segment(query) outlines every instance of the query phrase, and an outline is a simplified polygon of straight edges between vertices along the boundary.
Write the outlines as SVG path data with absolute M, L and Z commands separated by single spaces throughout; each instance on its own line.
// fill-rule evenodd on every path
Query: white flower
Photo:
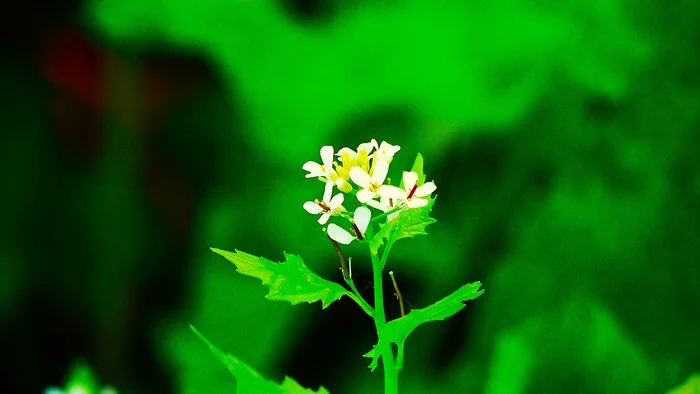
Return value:
M 360 155 L 364 152 L 365 155 L 369 155 L 372 151 L 377 141 L 373 140 L 374 142 L 361 143 L 358 147 L 356 152 L 351 149 L 346 147 L 342 148 L 338 151 L 336 155 L 342 159 L 347 156 L 347 158 L 353 160 L 357 159 L 359 155 Z
M 353 217 L 353 225 L 354 235 L 333 223 L 329 224 L 327 231 L 328 236 L 333 240 L 337 242 L 345 245 L 349 244 L 356 239 L 363 240 L 371 218 L 371 212 L 367 207 L 361 206 L 355 210 Z
M 376 209 L 386 212 L 390 211 L 400 206 L 403 202 L 397 200 L 393 198 L 386 195 L 380 196 L 380 201 L 374 200 L 369 200 L 366 204 Z M 387 218 L 388 221 L 392 221 L 398 216 L 399 212 L 397 211 L 388 215 Z
M 371 168 L 372 175 L 371 175 L 360 167 L 354 167 L 350 169 L 349 175 L 353 182 L 362 188 L 362 189 L 357 192 L 356 196 L 359 202 L 366 203 L 378 195 L 382 195 L 387 186 L 383 184 L 387 177 L 389 166 L 388 162 L 381 160 L 375 161 Z
M 331 176 L 334 171 L 333 168 L 333 162 L 334 150 L 332 146 L 323 146 L 320 150 L 320 156 L 323 164 L 321 164 L 311 161 L 306 162 L 302 167 L 302 169 L 309 172 L 306 176 L 306 178 L 323 177 L 331 181 Z
M 416 172 L 403 172 L 403 189 L 393 186 L 385 186 L 382 191 L 382 195 L 400 201 L 405 202 L 409 208 L 416 208 L 426 206 L 429 202 L 427 198 L 436 190 L 436 185 L 432 182 L 428 182 L 418 187 L 418 176 Z
M 392 160 L 394 155 L 400 150 L 400 146 L 396 145 L 392 145 L 385 141 L 380 144 L 378 144 L 376 140 L 372 139 L 371 143 L 375 150 L 376 150 L 375 155 L 375 160 L 382 160 L 386 161 L 390 163 Z
M 314 200 L 316 201 L 308 201 L 303 204 L 304 209 L 311 214 L 315 215 L 322 214 L 318 220 L 318 224 L 325 225 L 331 216 L 339 214 L 345 209 L 341 206 L 344 200 L 343 194 L 337 194 L 331 198 L 333 187 L 333 183 L 327 181 L 322 201 Z
M 341 148 L 336 155 L 339 157 L 339 162 L 334 162 L 334 169 L 337 175 L 335 182 L 338 189 L 346 193 L 352 191 L 352 185 L 348 182 L 349 178 L 349 172 L 352 167 L 359 167 L 366 171 L 369 171 L 369 154 L 373 148 L 371 142 L 369 143 L 364 143 L 359 145 L 356 152 L 346 147 Z

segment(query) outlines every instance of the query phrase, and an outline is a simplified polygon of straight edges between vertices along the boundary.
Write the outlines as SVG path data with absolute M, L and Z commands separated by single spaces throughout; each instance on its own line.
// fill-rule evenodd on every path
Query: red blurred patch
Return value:
M 104 64 L 104 57 L 101 49 L 81 32 L 73 28 L 65 27 L 54 31 L 44 40 L 41 53 L 41 71 L 52 83 L 66 90 L 74 95 L 82 102 L 94 108 L 101 108 L 103 103 L 102 84 L 102 76 Z

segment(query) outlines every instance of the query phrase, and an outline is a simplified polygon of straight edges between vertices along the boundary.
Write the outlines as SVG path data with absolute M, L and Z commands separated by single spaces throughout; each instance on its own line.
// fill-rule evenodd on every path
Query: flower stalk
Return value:
M 383 265 L 375 254 L 371 254 L 373 272 L 375 309 L 374 320 L 376 329 L 378 334 L 383 330 L 386 324 L 386 319 L 384 307 L 383 288 L 383 282 L 382 275 Z M 384 373 L 385 387 L 384 394 L 398 394 L 398 373 L 392 348 L 387 346 L 381 355 Z
M 374 138 L 371 142 L 360 144 L 355 151 L 347 147 L 341 148 L 335 155 L 333 146 L 323 146 L 320 153 L 322 163 L 306 162 L 302 168 L 308 172 L 307 178 L 318 177 L 326 183 L 323 199 L 305 202 L 305 208 L 310 214 L 321 215 L 320 221 L 339 257 L 343 278 L 352 291 L 351 298 L 374 320 L 378 340 L 387 323 L 384 304 L 383 283 L 383 273 L 393 242 L 387 242 L 380 254 L 377 246 L 369 247 L 372 265 L 374 296 L 374 308 L 365 301 L 355 286 L 341 247 L 356 241 L 371 246 L 375 235 L 375 227 L 395 220 L 403 210 L 424 207 L 429 204 L 430 195 L 437 189 L 432 182 L 422 183 L 422 157 L 418 170 L 420 174 L 414 171 L 403 171 L 401 187 L 391 185 L 388 177 L 390 164 L 400 147 L 384 141 L 380 144 Z M 385 381 L 385 394 L 398 394 L 398 374 L 403 362 L 403 345 L 400 344 L 396 356 L 391 346 L 382 348 L 381 355 Z M 400 305 L 401 317 L 405 316 L 403 299 L 392 271 L 389 271 L 391 279 Z M 358 205 L 352 214 L 345 208 L 343 194 L 354 197 Z M 374 218 L 369 207 L 381 211 Z M 332 189 L 337 188 L 340 193 L 334 196 Z M 338 219 L 327 224 L 333 218 Z
M 237 250 L 233 252 L 212 248 L 214 252 L 232 262 L 240 273 L 261 280 L 270 290 L 266 296 L 268 300 L 286 301 L 292 304 L 321 302 L 322 309 L 346 296 L 351 299 L 373 320 L 377 335 L 377 344 L 363 356 L 371 359 L 369 367 L 373 372 L 382 360 L 385 394 L 398 394 L 398 375 L 403 366 L 404 346 L 407 336 L 422 323 L 445 319 L 465 307 L 465 301 L 474 299 L 483 293 L 478 282 L 465 285 L 446 297 L 425 308 L 417 309 L 406 315 L 403 297 L 393 273 L 389 271 L 395 294 L 399 302 L 401 317 L 387 322 L 384 301 L 383 273 L 395 241 L 425 233 L 425 228 L 436 220 L 429 216 L 436 198 L 430 196 L 436 189 L 434 182 L 425 182 L 422 156 L 418 154 L 410 171 L 403 171 L 399 187 L 390 184 L 389 165 L 400 148 L 383 141 L 380 145 L 374 138 L 371 142 L 360 144 L 356 150 L 341 148 L 336 154 L 333 146 L 325 146 L 320 149 L 321 164 L 309 160 L 301 168 L 308 172 L 305 177 L 320 179 L 324 184 L 323 196 L 303 203 L 304 210 L 315 216 L 338 255 L 343 278 L 350 290 L 340 284 L 327 280 L 316 274 L 305 264 L 300 256 L 284 253 L 285 261 L 275 262 Z M 245 379 L 248 393 L 269 392 L 274 386 L 285 392 L 297 383 L 287 376 L 281 386 L 265 379 L 242 361 L 229 354 L 222 353 L 192 326 L 193 330 L 238 379 Z M 341 245 L 348 245 L 354 242 L 369 248 L 372 272 L 373 306 L 365 300 L 354 284 L 352 259 L 346 256 Z M 319 393 L 328 391 L 320 386 Z M 375 216 L 370 208 L 380 212 Z

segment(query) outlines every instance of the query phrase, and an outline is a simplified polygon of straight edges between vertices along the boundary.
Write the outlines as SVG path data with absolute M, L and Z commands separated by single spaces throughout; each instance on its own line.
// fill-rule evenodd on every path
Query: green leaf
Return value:
M 374 359 L 369 366 L 372 371 L 377 367 L 379 358 L 383 352 L 392 343 L 396 343 L 401 349 L 409 334 L 421 324 L 426 322 L 442 320 L 451 316 L 463 309 L 465 306 L 464 301 L 472 300 L 483 294 L 484 290 L 479 290 L 481 282 L 475 282 L 463 286 L 448 296 L 425 308 L 421 309 L 415 309 L 405 316 L 401 318 L 388 322 L 384 329 L 379 333 L 379 338 L 378 342 L 371 351 L 363 356 Z
M 287 376 L 284 380 L 280 387 L 283 393 L 292 394 L 330 394 L 328 390 L 321 386 L 317 392 L 303 387 L 297 382 L 293 379 Z
M 392 244 L 398 240 L 404 238 L 413 237 L 417 235 L 423 235 L 427 234 L 425 230 L 427 226 L 436 222 L 436 220 L 429 216 L 436 198 L 432 198 L 425 207 L 408 209 L 404 209 L 400 211 L 397 217 L 393 220 L 381 225 L 379 230 L 370 241 L 370 248 L 372 253 L 376 255 L 386 239 L 387 244 Z
M 376 235 L 370 241 L 370 246 L 372 254 L 378 254 L 379 249 L 387 239 L 387 244 L 392 244 L 399 239 L 421 235 L 426 235 L 425 228 L 429 225 L 437 221 L 429 216 L 436 197 L 434 198 L 429 198 L 429 203 L 426 207 L 402 210 L 395 219 L 382 225 Z M 423 172 L 423 158 L 419 152 L 410 171 L 417 173 L 418 177 L 417 185 L 419 186 L 425 183 L 426 176 Z M 403 176 L 400 183 L 400 188 L 403 188 Z
M 190 326 L 191 330 L 201 339 L 234 376 L 237 381 L 237 394 L 330 394 L 324 387 L 320 387 L 318 391 L 304 388 L 291 378 L 287 376 L 281 385 L 279 385 L 266 379 L 256 371 L 245 363 L 232 355 L 224 353 L 203 336 L 195 327 Z
M 423 172 L 423 159 L 422 154 L 418 153 L 415 160 L 413 165 L 410 171 L 412 172 L 416 172 L 418 176 L 418 181 L 417 183 L 419 186 L 425 183 L 426 176 Z M 400 188 L 403 188 L 403 176 L 400 183 Z
M 692 375 L 684 382 L 680 385 L 667 392 L 666 394 L 693 394 L 700 393 L 700 374 L 696 374 L 698 373 Z
M 263 285 L 267 286 L 271 289 L 265 297 L 270 300 L 287 301 L 294 305 L 304 302 L 312 303 L 321 300 L 323 309 L 344 295 L 350 295 L 348 291 L 336 283 L 325 280 L 310 270 L 299 256 L 285 253 L 285 262 L 278 263 L 239 251 L 231 252 L 214 248 L 210 249 L 236 265 L 238 273 L 260 279 Z

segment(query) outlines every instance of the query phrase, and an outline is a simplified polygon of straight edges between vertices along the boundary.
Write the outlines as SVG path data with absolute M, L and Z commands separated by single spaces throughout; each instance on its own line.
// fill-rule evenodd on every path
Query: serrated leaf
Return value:
M 239 359 L 232 355 L 224 353 L 215 346 L 194 327 L 190 326 L 191 330 L 201 339 L 232 374 L 237 379 L 237 394 L 330 394 L 324 387 L 320 387 L 318 391 L 304 388 L 291 378 L 287 376 L 280 386 L 272 381 L 266 379 L 251 367 Z
M 443 320 L 457 313 L 465 307 L 464 301 L 472 300 L 483 294 L 484 290 L 479 290 L 481 282 L 475 282 L 463 286 L 448 296 L 425 308 L 421 309 L 415 309 L 405 316 L 401 318 L 388 322 L 384 329 L 379 333 L 379 338 L 378 342 L 371 351 L 363 356 L 374 359 L 369 366 L 372 371 L 377 367 L 379 358 L 383 352 L 391 343 L 395 343 L 399 346 L 402 347 L 409 334 L 420 325 L 427 322 Z
M 336 283 L 325 280 L 310 270 L 299 256 L 285 253 L 285 261 L 279 263 L 245 253 L 237 250 L 233 252 L 212 248 L 211 250 L 229 260 L 236 266 L 239 273 L 260 279 L 264 285 L 269 287 L 269 292 L 265 297 L 270 300 L 286 301 L 294 305 L 304 302 L 312 303 L 321 300 L 323 309 L 344 295 L 349 295 L 348 291 Z
M 401 211 L 396 218 L 380 226 L 379 230 L 370 241 L 370 249 L 373 254 L 378 254 L 379 248 L 386 242 L 391 245 L 398 240 L 404 238 L 413 237 L 417 235 L 423 235 L 427 234 L 425 230 L 427 226 L 436 222 L 436 220 L 429 216 L 436 198 L 432 198 L 425 207 L 417 208 L 405 209 Z
M 310 389 L 305 388 L 293 379 L 287 376 L 280 387 L 284 393 L 291 394 L 330 394 L 330 392 L 322 386 L 320 387 L 318 391 L 314 391 Z

